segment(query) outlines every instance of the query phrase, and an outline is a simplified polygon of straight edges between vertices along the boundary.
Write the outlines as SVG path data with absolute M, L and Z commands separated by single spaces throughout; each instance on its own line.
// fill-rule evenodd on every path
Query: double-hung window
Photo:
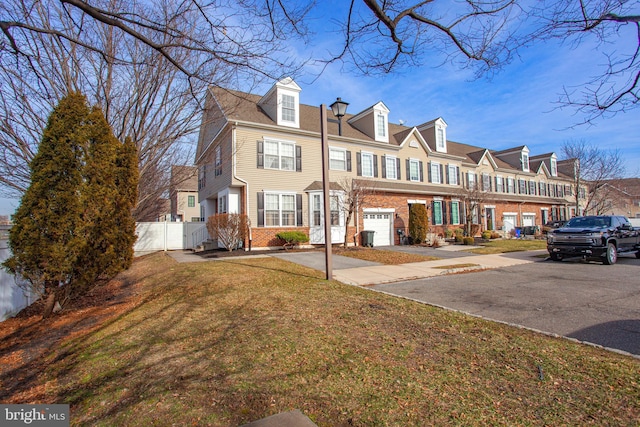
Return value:
M 460 224 L 459 211 L 459 201 L 452 201 L 451 204 L 451 224 L 457 225 Z
M 515 182 L 514 178 L 507 178 L 507 193 L 515 193 Z
M 415 159 L 410 159 L 409 162 L 409 170 L 408 172 L 410 177 L 410 181 L 414 181 L 416 182 L 420 181 L 420 165 L 419 160 Z
M 282 121 L 294 122 L 296 121 L 295 112 L 295 97 L 290 95 L 282 94 Z
M 192 208 L 195 207 L 195 195 L 188 195 L 188 207 Z
M 489 191 L 491 190 L 490 175 L 486 173 L 483 173 L 482 176 L 482 190 L 485 191 Z
M 434 201 L 433 204 L 433 215 L 434 225 L 442 225 L 443 223 L 443 218 L 442 201 Z
M 331 148 L 330 146 L 329 153 L 329 166 L 331 170 L 336 170 L 347 171 L 347 161 L 346 150 L 337 148 Z
M 369 177 L 374 177 L 374 169 L 373 154 L 369 153 L 361 152 L 361 158 L 362 176 Z
M 468 188 L 470 189 L 474 189 L 475 187 L 475 174 L 472 172 L 467 172 L 468 184 Z
M 440 174 L 440 164 L 436 162 L 431 162 L 431 182 L 434 183 L 438 184 L 442 183 L 442 180 Z
M 295 169 L 295 144 L 290 142 L 268 140 L 264 140 L 264 168 L 294 171 Z
M 296 198 L 294 194 L 265 193 L 265 226 L 296 226 Z
M 397 158 L 394 156 L 385 156 L 385 162 L 386 178 L 389 179 L 398 179 L 397 176 Z
M 448 180 L 450 185 L 458 185 L 458 168 L 454 165 L 448 165 Z
M 378 114 L 377 117 L 377 135 L 380 137 L 386 137 L 386 119 L 384 114 Z
M 437 138 L 437 151 L 441 152 L 445 152 L 446 147 L 445 146 L 445 141 L 444 130 L 442 127 L 438 127 L 436 132 Z
M 504 184 L 503 177 L 501 176 L 496 176 L 496 186 L 495 191 L 498 192 L 504 192 Z

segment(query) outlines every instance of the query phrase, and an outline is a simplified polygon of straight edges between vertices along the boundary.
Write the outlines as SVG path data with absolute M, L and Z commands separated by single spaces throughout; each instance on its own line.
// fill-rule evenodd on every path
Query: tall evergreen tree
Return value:
M 68 295 L 66 285 L 70 282 L 82 241 L 77 232 L 79 226 L 81 205 L 76 192 L 82 183 L 83 144 L 86 139 L 84 123 L 89 111 L 83 95 L 73 93 L 61 100 L 49 117 L 38 151 L 31 164 L 31 184 L 25 193 L 14 216 L 14 224 L 9 233 L 9 244 L 13 255 L 4 264 L 12 273 L 20 275 L 29 281 L 33 289 L 47 296 L 48 310 L 52 310 L 55 299 L 64 300 Z
M 136 201 L 136 190 L 138 173 L 136 148 L 131 139 L 122 144 L 116 139 L 101 110 L 88 107 L 84 96 L 73 93 L 63 99 L 51 115 L 37 154 L 32 165 L 31 183 L 16 213 L 14 226 L 10 232 L 10 245 L 14 255 L 4 264 L 10 271 L 26 278 L 35 289 L 44 290 L 47 300 L 44 316 L 48 315 L 56 300 L 63 304 L 67 300 L 84 292 L 100 278 L 108 278 L 129 267 L 132 261 L 135 238 L 135 223 L 132 214 Z

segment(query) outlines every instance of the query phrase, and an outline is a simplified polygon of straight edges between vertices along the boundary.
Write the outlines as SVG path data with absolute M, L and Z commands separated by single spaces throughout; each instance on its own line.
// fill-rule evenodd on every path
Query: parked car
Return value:
M 542 234 L 547 234 L 549 231 L 554 230 L 560 228 L 564 225 L 565 225 L 567 221 L 565 220 L 553 220 L 555 221 L 550 221 L 543 225 L 542 230 Z
M 565 257 L 580 256 L 586 259 L 601 259 L 605 265 L 616 264 L 618 253 L 635 252 L 636 257 L 640 259 L 640 232 L 634 228 L 625 216 L 587 216 L 573 218 L 561 227 L 557 229 L 549 231 L 547 235 L 547 249 L 552 260 L 559 261 Z

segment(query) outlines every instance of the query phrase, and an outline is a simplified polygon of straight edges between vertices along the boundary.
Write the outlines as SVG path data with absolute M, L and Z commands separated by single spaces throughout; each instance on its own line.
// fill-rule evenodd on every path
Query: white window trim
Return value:
M 396 156 L 392 156 L 386 155 L 385 157 L 386 179 L 397 180 L 397 158 Z M 389 171 L 392 170 L 393 176 L 394 177 L 389 177 Z M 390 166 L 390 161 L 392 164 L 390 169 L 389 165 Z
M 264 160 L 263 164 L 265 169 L 286 171 L 289 172 L 296 172 L 296 142 L 292 141 L 270 138 L 263 138 L 264 144 L 264 148 L 263 152 Z M 267 143 L 278 143 L 278 168 L 273 168 L 268 165 L 266 147 Z M 282 152 L 281 147 L 283 144 L 287 145 L 291 145 L 293 148 L 293 154 L 292 169 L 282 169 Z
M 362 176 L 365 177 L 374 177 L 374 165 L 373 158 L 374 154 L 371 152 L 366 152 L 362 151 L 361 154 L 360 158 L 361 162 L 361 168 Z M 365 174 L 364 161 L 365 157 L 366 157 L 370 158 L 371 162 L 371 175 Z
M 296 217 L 297 213 L 296 198 L 297 193 L 293 192 L 266 191 L 265 191 L 264 192 L 264 217 L 263 219 L 264 227 L 269 228 L 281 228 L 296 227 Z M 294 196 L 294 221 L 293 225 L 282 225 L 282 196 Z M 278 225 L 267 225 L 267 195 L 278 195 Z
M 454 225 L 460 225 L 460 201 L 456 199 L 452 199 L 454 200 L 451 200 L 451 213 L 450 211 L 451 217 L 451 224 Z M 454 211 L 453 206 L 454 202 L 457 206 L 457 210 L 456 208 L 455 210 L 457 217 L 457 222 L 454 222 L 453 217 L 453 213 Z
M 529 157 L 528 153 L 523 152 L 521 156 L 522 166 L 524 172 L 529 172 L 530 168 L 528 167 L 530 166 L 529 161 Z
M 409 174 L 410 182 L 420 182 L 420 160 L 418 159 L 410 158 L 409 161 L 409 167 L 410 165 L 409 171 L 406 172 Z M 415 164 L 416 170 L 416 175 L 415 180 L 411 172 L 411 166 Z
M 329 147 L 329 169 L 331 170 L 335 170 L 346 171 L 347 169 L 347 153 L 346 155 L 347 150 L 343 148 L 339 147 Z M 332 150 L 334 152 L 341 152 L 344 156 L 344 168 L 335 168 L 331 167 L 332 160 L 331 158 L 331 154 Z
M 433 218 L 434 216 L 434 225 L 438 226 L 439 225 L 443 225 L 444 223 L 442 204 L 445 201 L 441 199 L 434 199 L 433 207 L 434 211 Z M 436 209 L 436 205 L 437 203 L 440 207 L 439 211 L 440 213 L 440 222 L 436 222 L 436 217 L 435 213 Z
M 458 179 L 458 169 L 457 165 L 452 165 L 450 164 L 447 166 L 448 170 L 448 174 L 449 178 L 448 180 L 448 184 L 453 185 L 457 185 L 459 184 Z
M 550 167 L 551 171 L 550 172 L 552 176 L 557 177 L 557 163 L 556 159 L 552 158 L 550 160 Z
M 288 91 L 281 88 L 278 90 L 277 107 L 277 113 L 278 125 L 290 127 L 299 128 L 300 113 L 299 104 L 299 93 L 292 91 Z M 284 106 L 283 99 L 283 95 L 293 97 L 294 103 L 294 109 L 295 119 L 294 121 L 286 120 L 284 119 L 283 110 Z
M 432 161 L 431 164 L 431 171 L 430 169 L 431 175 L 431 183 L 438 184 L 442 184 L 442 178 L 440 175 L 440 164 L 441 163 Z M 438 181 L 435 180 L 434 167 L 437 172 Z

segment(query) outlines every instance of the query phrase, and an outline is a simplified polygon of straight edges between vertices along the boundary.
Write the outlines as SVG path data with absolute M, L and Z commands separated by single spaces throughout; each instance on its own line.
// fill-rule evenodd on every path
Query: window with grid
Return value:
M 215 176 L 219 176 L 222 175 L 222 164 L 221 147 L 217 146 L 215 150 Z
M 437 131 L 437 151 L 439 151 L 443 152 L 445 149 L 445 144 L 444 129 L 438 126 Z
M 411 181 L 420 181 L 419 160 L 411 159 L 410 160 L 409 164 L 410 168 L 409 172 Z
M 442 201 L 434 201 L 433 204 L 434 214 L 433 212 L 434 220 L 434 225 L 442 225 L 443 223 L 442 210 Z
M 386 178 L 391 179 L 397 179 L 396 162 L 396 157 L 392 156 L 387 156 L 385 157 L 386 169 Z
M 448 166 L 449 176 L 449 184 L 454 185 L 458 185 L 458 168 L 454 165 L 450 165 Z
M 431 162 L 431 173 L 432 183 L 435 183 L 439 184 L 443 181 L 441 181 L 440 170 L 440 164 L 436 162 Z
M 459 202 L 457 201 L 452 201 L 451 204 L 451 224 L 457 225 L 460 224 L 459 215 Z
M 385 115 L 381 114 L 377 114 L 377 132 L 378 136 L 383 137 L 387 136 L 386 135 L 386 130 Z
M 195 207 L 195 196 L 193 195 L 189 195 L 188 198 L 188 207 Z
M 282 121 L 296 122 L 295 111 L 295 97 L 290 95 L 282 94 Z
M 270 169 L 290 170 L 291 171 L 295 170 L 295 144 L 287 142 L 272 141 L 266 140 L 264 142 L 264 167 Z
M 345 171 L 347 168 L 346 151 L 342 149 L 334 148 L 329 148 L 329 166 L 331 170 L 340 170 Z
M 374 176 L 373 169 L 373 154 L 369 153 L 361 153 L 361 158 L 362 176 L 368 177 L 372 177 Z
M 482 176 L 482 185 L 483 191 L 490 191 L 491 187 L 490 182 L 490 175 L 485 173 L 483 173 Z
M 504 192 L 504 184 L 503 177 L 499 176 L 497 176 L 496 179 L 496 192 Z
M 265 226 L 296 226 L 296 199 L 294 194 L 282 194 L 266 193 L 264 201 L 265 203 Z

